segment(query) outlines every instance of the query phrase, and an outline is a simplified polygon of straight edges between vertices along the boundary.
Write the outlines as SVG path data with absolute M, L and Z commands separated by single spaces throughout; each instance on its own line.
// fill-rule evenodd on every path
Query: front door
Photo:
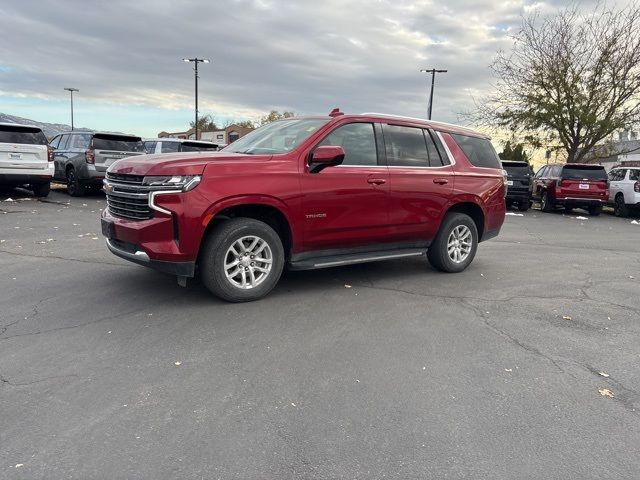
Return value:
M 319 145 L 342 146 L 345 152 L 345 158 L 342 165 L 328 167 L 317 173 L 310 173 L 306 158 L 301 183 L 304 229 L 304 250 L 347 249 L 353 247 L 388 242 L 389 200 L 388 168 L 381 163 L 379 153 L 381 142 L 380 134 L 372 123 L 349 123 L 337 127 L 322 140 Z

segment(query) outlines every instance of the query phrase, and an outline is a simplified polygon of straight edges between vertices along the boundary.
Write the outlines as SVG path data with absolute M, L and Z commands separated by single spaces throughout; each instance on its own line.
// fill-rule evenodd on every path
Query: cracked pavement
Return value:
M 274 292 L 263 301 L 233 306 L 214 299 L 197 280 L 180 289 L 173 278 L 120 260 L 106 251 L 99 229 L 99 213 L 105 202 L 101 193 L 74 200 L 57 188 L 44 203 L 20 191 L 0 197 L 0 479 L 295 478 L 318 479 L 349 478 L 589 479 L 594 478 L 638 479 L 640 471 L 640 226 L 609 215 L 578 221 L 583 212 L 544 214 L 534 209 L 522 217 L 508 216 L 500 237 L 482 244 L 470 269 L 458 275 L 436 273 L 422 260 L 413 259 L 307 272 L 287 272 Z M 611 390 L 613 399 L 600 394 L 599 389 Z

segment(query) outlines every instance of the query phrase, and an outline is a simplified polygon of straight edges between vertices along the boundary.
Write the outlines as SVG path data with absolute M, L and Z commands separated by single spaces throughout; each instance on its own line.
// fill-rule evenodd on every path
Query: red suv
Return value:
M 469 129 L 416 119 L 377 114 L 345 115 L 335 109 L 329 116 L 305 117 L 280 120 L 259 128 L 217 153 L 148 155 L 120 160 L 109 168 L 104 184 L 108 205 L 102 216 L 102 230 L 110 250 L 120 257 L 176 275 L 181 286 L 198 271 L 205 285 L 216 295 L 228 301 L 250 301 L 264 296 L 275 286 L 286 263 L 290 269 L 314 269 L 397 258 L 426 255 L 436 269 L 447 272 L 462 272 L 474 258 L 478 243 L 498 235 L 505 217 L 505 176 L 497 156 L 488 138 Z
M 567 212 L 575 208 L 584 208 L 593 216 L 600 215 L 602 207 L 608 200 L 609 195 L 607 174 L 603 166 L 587 164 L 553 164 L 542 167 L 535 175 L 533 181 L 533 198 L 540 201 L 542 211 L 550 212 L 557 206 L 563 206 Z

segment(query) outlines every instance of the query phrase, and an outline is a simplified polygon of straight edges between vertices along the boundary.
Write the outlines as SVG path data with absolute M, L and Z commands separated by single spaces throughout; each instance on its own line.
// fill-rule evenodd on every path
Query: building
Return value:
M 599 145 L 594 149 L 594 153 L 584 160 L 585 163 L 595 163 L 603 165 L 607 171 L 616 166 L 640 166 L 640 140 L 634 132 L 625 131 L 618 133 L 618 139 Z
M 200 137 L 201 140 L 207 140 L 219 144 L 227 144 L 232 143 L 236 140 L 244 136 L 248 133 L 254 130 L 255 128 L 239 126 L 235 124 L 231 124 L 223 130 L 209 131 L 201 132 Z
M 198 132 L 198 140 L 204 140 L 213 142 L 213 143 L 225 145 L 233 142 L 255 129 L 251 127 L 245 127 L 234 124 L 232 124 L 222 130 Z M 163 131 L 158 134 L 158 138 L 168 138 L 191 139 L 195 139 L 195 132 L 193 128 L 183 132 L 169 132 Z

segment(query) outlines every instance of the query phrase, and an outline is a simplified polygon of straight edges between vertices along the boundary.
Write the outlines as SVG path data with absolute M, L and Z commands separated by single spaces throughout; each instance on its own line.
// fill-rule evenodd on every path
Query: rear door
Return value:
M 144 146 L 141 138 L 127 135 L 107 134 L 94 134 L 90 147 L 93 149 L 95 157 L 95 167 L 97 172 L 105 172 L 110 165 L 116 161 L 126 157 L 145 154 Z
M 453 170 L 447 158 L 442 158 L 430 131 L 419 127 L 402 125 L 384 124 L 383 128 L 386 157 L 389 170 L 391 205 L 389 212 L 392 239 L 396 241 L 416 241 L 432 239 L 436 234 L 443 211 L 453 190 L 454 182 Z
M 25 170 L 46 170 L 48 167 L 48 143 L 46 137 L 40 128 L 15 125 L 0 125 L 0 169 L 6 174 L 14 173 L 19 174 Z
M 54 151 L 54 178 L 62 180 L 65 179 L 65 171 L 66 165 L 68 160 L 71 156 L 70 152 L 66 150 L 68 144 L 70 140 L 71 135 L 67 134 L 62 134 L 60 138 Z
M 609 201 L 614 202 L 617 193 L 621 192 L 623 188 L 625 181 L 627 170 L 623 169 L 615 169 L 610 171 L 608 175 L 609 185 L 609 190 L 610 192 L 609 197 Z
M 555 195 L 570 198 L 608 200 L 607 190 L 608 182 L 606 172 L 604 167 L 595 165 L 577 165 L 567 164 L 562 167 L 562 171 L 560 175 L 558 188 L 556 187 L 557 194 Z

